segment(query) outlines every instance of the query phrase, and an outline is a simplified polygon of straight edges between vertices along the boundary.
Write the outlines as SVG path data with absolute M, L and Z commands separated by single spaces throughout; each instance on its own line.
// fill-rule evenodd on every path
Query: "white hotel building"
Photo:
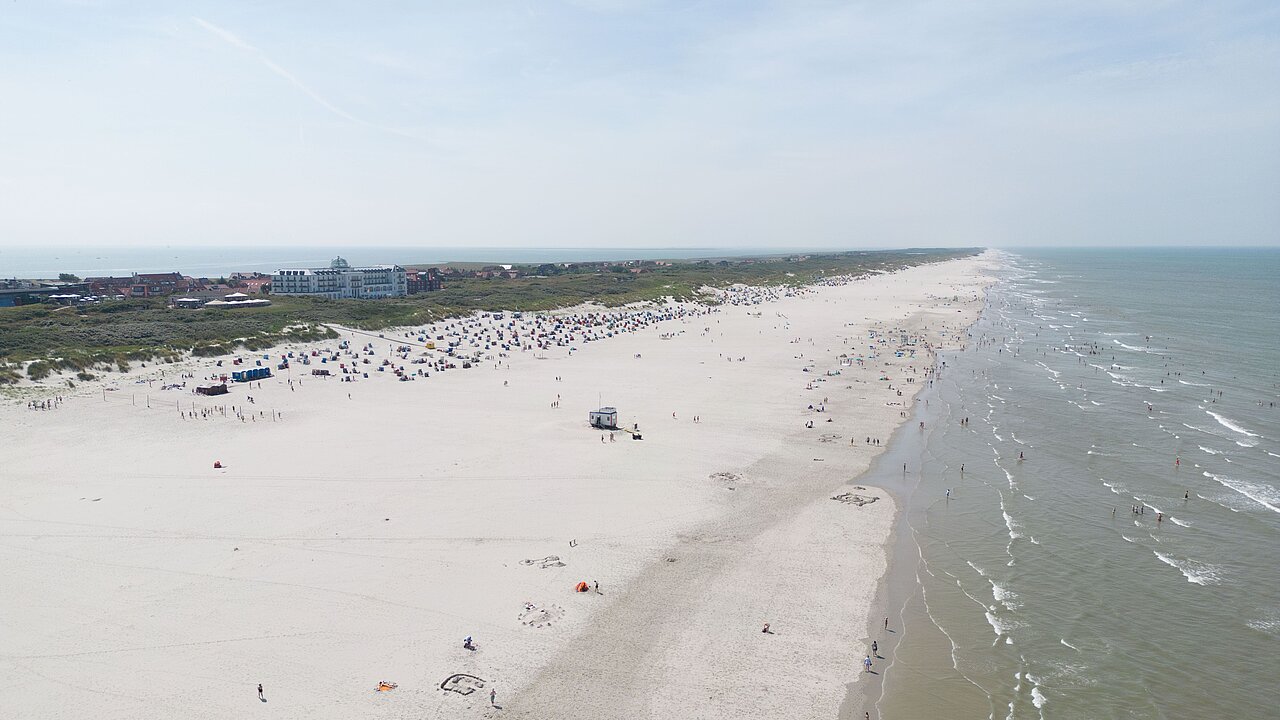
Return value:
M 397 265 L 384 265 L 352 268 L 345 259 L 339 257 L 332 261 L 329 268 L 309 269 L 279 269 L 272 275 L 271 295 L 293 295 L 323 297 L 330 299 L 370 299 L 407 296 L 407 280 L 405 268 Z

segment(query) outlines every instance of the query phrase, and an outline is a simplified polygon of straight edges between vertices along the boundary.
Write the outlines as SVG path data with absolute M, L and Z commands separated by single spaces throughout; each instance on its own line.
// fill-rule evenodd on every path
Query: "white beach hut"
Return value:
M 594 427 L 600 428 L 617 429 L 617 410 L 613 407 L 603 407 L 598 410 L 589 412 L 589 424 Z

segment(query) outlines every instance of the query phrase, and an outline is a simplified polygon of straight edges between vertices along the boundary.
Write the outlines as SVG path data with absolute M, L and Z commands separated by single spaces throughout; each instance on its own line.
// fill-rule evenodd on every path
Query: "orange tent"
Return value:
M 589 585 L 584 581 L 582 581 L 577 584 L 575 588 L 576 592 L 589 592 Z

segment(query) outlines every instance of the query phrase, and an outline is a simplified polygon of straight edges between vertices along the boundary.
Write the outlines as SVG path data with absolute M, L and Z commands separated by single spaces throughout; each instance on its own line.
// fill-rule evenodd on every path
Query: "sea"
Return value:
M 235 272 L 271 273 L 282 268 L 327 267 L 336 256 L 341 256 L 353 266 L 387 264 L 423 266 L 456 263 L 528 264 L 670 259 L 675 260 L 787 254 L 799 252 L 822 252 L 816 248 L 628 248 L 624 247 L 558 248 L 386 246 L 303 247 L 226 245 L 222 246 L 150 246 L 134 247 L 76 246 L 0 247 L 0 278 L 56 278 L 61 272 L 82 276 L 122 276 L 137 273 L 179 272 L 196 277 L 219 277 Z
M 942 354 L 940 376 L 919 397 L 914 419 L 899 430 L 867 481 L 888 487 L 904 507 L 893 544 L 885 590 L 889 629 L 877 617 L 870 638 L 878 640 L 882 695 L 870 705 L 872 718 L 1280 718 L 1280 249 L 1085 249 L 1000 252 L 1001 270 L 964 350 Z

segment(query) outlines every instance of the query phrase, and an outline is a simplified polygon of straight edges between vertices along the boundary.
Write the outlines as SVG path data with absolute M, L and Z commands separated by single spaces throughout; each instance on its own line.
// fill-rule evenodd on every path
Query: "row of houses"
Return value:
M 0 287 L 0 304 L 18 304 L 46 299 L 38 297 L 60 292 L 74 291 L 84 296 L 114 298 L 124 297 L 143 298 L 181 296 L 191 304 L 208 301 L 228 292 L 238 292 L 249 295 L 270 294 L 320 297 L 334 299 L 373 299 L 397 297 L 442 290 L 448 280 L 475 279 L 516 279 L 528 273 L 540 276 L 607 272 L 640 274 L 668 266 L 671 262 L 662 260 L 553 263 L 518 268 L 512 265 L 493 265 L 465 269 L 452 267 L 406 268 L 399 265 L 377 265 L 353 267 L 343 257 L 337 257 L 325 268 L 282 268 L 269 275 L 260 273 L 235 273 L 220 281 L 186 276 L 178 272 L 162 273 L 136 273 L 126 276 L 89 277 L 73 285 L 48 283 L 40 288 Z M 715 264 L 728 265 L 727 260 Z M 705 260 L 698 264 L 712 264 Z
M 258 274 L 234 274 L 224 283 L 206 278 L 197 278 L 183 275 L 177 272 L 165 273 L 135 273 L 129 276 L 111 277 L 87 277 L 81 282 L 85 289 L 96 295 L 135 297 L 158 297 L 197 292 L 218 293 L 234 289 L 244 293 L 259 294 L 269 292 L 271 280 L 269 276 Z

